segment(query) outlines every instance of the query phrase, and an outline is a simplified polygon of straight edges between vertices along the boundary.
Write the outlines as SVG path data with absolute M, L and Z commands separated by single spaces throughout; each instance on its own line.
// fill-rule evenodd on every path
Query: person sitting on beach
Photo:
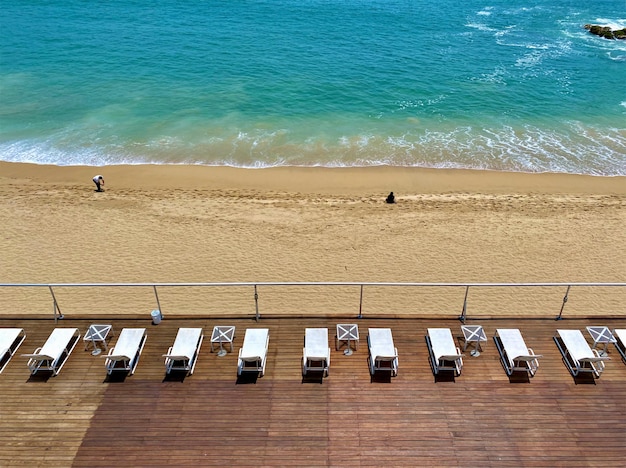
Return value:
M 102 175 L 97 175 L 92 179 L 96 186 L 97 187 L 96 192 L 103 192 L 103 190 L 101 186 L 104 186 L 104 180 Z
M 395 203 L 395 197 L 393 192 L 390 192 L 386 199 L 386 203 L 391 204 Z

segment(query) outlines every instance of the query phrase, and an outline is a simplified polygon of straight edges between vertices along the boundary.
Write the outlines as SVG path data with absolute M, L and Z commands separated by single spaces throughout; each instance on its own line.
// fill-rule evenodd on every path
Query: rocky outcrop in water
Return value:
M 587 24 L 583 27 L 591 33 L 607 39 L 617 39 L 626 40 L 626 28 L 614 30 L 607 26 Z

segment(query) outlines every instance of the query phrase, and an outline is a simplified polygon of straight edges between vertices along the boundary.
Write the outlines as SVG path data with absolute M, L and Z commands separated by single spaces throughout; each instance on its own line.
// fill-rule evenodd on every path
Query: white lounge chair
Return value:
M 108 355 L 104 356 L 107 372 L 110 376 L 114 371 L 121 371 L 128 372 L 132 375 L 135 371 L 137 365 L 147 337 L 145 328 L 124 328 L 121 332 L 115 346 L 109 350 Z
M 453 370 L 458 377 L 461 373 L 463 364 L 463 356 L 454 341 L 450 328 L 428 328 L 428 334 L 426 337 L 428 345 L 431 362 L 435 376 L 442 370 Z
M 306 328 L 305 333 L 305 345 L 303 349 L 302 370 L 303 375 L 307 375 L 309 371 L 318 372 L 323 372 L 325 376 L 329 376 L 330 356 L 330 349 L 328 346 L 328 328 Z
M 494 338 L 494 340 L 499 351 L 502 363 L 506 371 L 507 375 L 511 376 L 516 371 L 526 371 L 531 377 L 534 376 L 539 366 L 538 358 L 543 356 L 535 354 L 533 350 L 526 345 L 519 329 L 497 329 Z
M 173 370 L 187 371 L 188 374 L 193 374 L 200 349 L 204 336 L 202 333 L 202 328 L 179 328 L 174 344 L 168 350 L 167 354 L 163 355 L 165 358 L 166 373 L 168 374 Z
M 615 329 L 613 333 L 616 339 L 615 345 L 625 363 L 626 361 L 626 329 Z
M 265 370 L 267 353 L 269 341 L 269 329 L 247 329 L 244 338 L 243 345 L 239 352 L 238 363 L 238 376 L 245 372 L 253 372 L 260 373 L 260 377 L 264 376 Z
M 558 330 L 554 339 L 562 355 L 565 364 L 573 376 L 575 377 L 582 373 L 592 373 L 595 378 L 599 378 L 605 367 L 604 361 L 610 359 L 607 357 L 602 357 L 597 350 L 590 347 L 580 330 Z
M 0 328 L 0 374 L 4 370 L 11 358 L 15 353 L 26 337 L 24 330 L 21 328 Z
M 41 370 L 51 371 L 54 375 L 58 375 L 80 338 L 80 331 L 76 328 L 55 328 L 52 332 L 43 346 L 36 349 L 33 354 L 24 354 L 23 356 L 29 358 L 28 365 L 32 375 Z
M 398 353 L 394 345 L 391 328 L 368 328 L 368 335 L 369 358 L 370 374 L 373 375 L 378 371 L 390 371 L 392 376 L 396 376 L 398 371 Z

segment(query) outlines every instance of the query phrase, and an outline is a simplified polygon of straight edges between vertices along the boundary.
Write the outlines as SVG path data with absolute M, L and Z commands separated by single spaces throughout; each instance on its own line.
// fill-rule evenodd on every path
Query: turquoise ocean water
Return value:
M 358 166 L 377 165 L 472 168 L 530 172 L 559 172 L 626 176 L 626 41 L 611 41 L 592 36 L 582 28 L 586 22 L 626 27 L 626 0 L 436 0 L 202 0 L 50 1 L 4 0 L 0 9 L 0 160 L 60 164 L 183 163 L 253 167 L 284 165 Z

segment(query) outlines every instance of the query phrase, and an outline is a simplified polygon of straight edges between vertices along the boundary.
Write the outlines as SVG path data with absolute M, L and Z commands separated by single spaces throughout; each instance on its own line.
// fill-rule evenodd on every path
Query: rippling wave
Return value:
M 176 1 L 164 0 L 157 5 L 141 0 L 95 4 L 72 0 L 61 3 L 24 1 L 2 6 L 0 19 L 0 160 L 68 165 L 91 164 L 179 163 L 255 167 L 283 165 L 318 166 L 383 165 L 469 168 L 532 172 L 559 172 L 626 176 L 626 92 L 623 83 L 626 42 L 600 39 L 583 30 L 584 23 L 626 25 L 618 2 L 546 1 L 532 7 L 518 0 L 477 1 L 373 0 Z

